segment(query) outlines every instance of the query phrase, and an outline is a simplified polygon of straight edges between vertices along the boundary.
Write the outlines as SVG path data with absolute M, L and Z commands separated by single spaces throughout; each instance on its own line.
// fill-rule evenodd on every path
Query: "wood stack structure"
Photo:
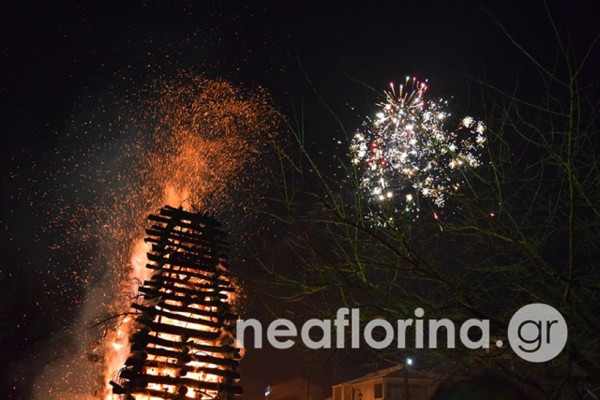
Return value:
M 234 289 L 229 278 L 225 259 L 226 247 L 220 225 L 216 220 L 208 216 L 166 206 L 159 213 L 148 217 L 152 225 L 146 232 L 148 236 L 145 241 L 151 245 L 146 267 L 153 270 L 151 279 L 145 281 L 139 289 L 140 299 L 131 305 L 139 312 L 130 338 L 131 352 L 116 381 L 110 381 L 114 394 L 120 394 L 125 399 L 233 399 L 243 391 L 237 384 L 240 375 L 237 371 L 240 355 L 234 344 L 234 330 L 236 317 L 230 302 Z

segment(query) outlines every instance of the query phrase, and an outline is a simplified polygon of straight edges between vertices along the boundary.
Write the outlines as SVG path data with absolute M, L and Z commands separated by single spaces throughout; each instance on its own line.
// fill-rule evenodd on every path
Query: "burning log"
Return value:
M 180 349 L 186 346 L 194 350 L 211 353 L 223 353 L 234 354 L 239 350 L 231 346 L 218 346 L 202 344 L 189 340 L 186 342 L 176 341 L 150 336 L 146 332 L 143 336 L 138 333 L 131 336 L 132 349 L 136 348 L 139 349 L 139 345 L 144 347 L 149 343 L 153 343 L 159 346 L 176 349 Z
M 166 276 L 162 275 L 154 276 L 151 280 L 147 280 L 144 282 L 144 286 L 159 286 L 167 282 L 175 284 L 189 284 L 189 277 L 182 279 L 177 277 L 177 275 L 173 276 L 175 273 L 170 276 Z M 195 288 L 199 288 L 216 289 L 220 292 L 233 292 L 234 290 L 232 287 L 226 286 L 229 282 L 220 280 L 222 281 L 214 282 L 214 280 L 212 284 L 204 284 L 194 283 L 193 286 Z M 209 279 L 204 276 L 201 277 L 208 280 Z M 219 285 L 220 282 L 223 286 Z
M 242 392 L 240 387 L 217 382 L 213 382 L 201 381 L 189 378 L 166 376 L 162 376 L 147 374 L 134 374 L 127 370 L 126 370 L 121 373 L 121 377 L 125 379 L 135 380 L 137 379 L 142 380 L 146 383 L 157 383 L 162 385 L 178 387 L 178 388 L 184 386 L 190 388 L 208 389 L 208 390 L 221 392 L 226 391 L 235 394 L 241 394 Z
M 139 291 L 145 294 L 145 299 L 158 298 L 165 300 L 169 300 L 178 302 L 182 304 L 195 304 L 200 306 L 211 307 L 218 307 L 222 301 L 219 300 L 206 300 L 203 298 L 199 298 L 195 296 L 187 295 L 180 295 L 171 293 L 167 293 L 164 291 L 154 290 L 150 288 L 144 287 L 140 287 Z M 170 288 L 166 288 L 167 290 Z
M 177 306 L 169 304 L 160 304 L 160 309 L 184 313 L 189 315 L 189 313 L 193 313 L 198 316 L 206 316 L 218 318 L 225 318 L 231 320 L 235 320 L 238 318 L 235 314 L 224 312 L 216 312 L 208 311 L 203 309 L 187 306 Z M 134 303 L 132 307 L 141 311 L 148 309 L 155 309 L 151 307 L 146 307 L 140 304 Z
M 165 310 L 159 309 L 155 307 L 145 307 L 137 304 L 134 308 L 135 308 L 153 316 L 158 315 L 174 320 L 207 326 L 212 327 L 219 328 L 222 324 L 222 319 L 212 320 L 208 320 L 203 318 L 191 317 L 186 316 L 179 313 L 170 312 Z
M 229 301 L 235 290 L 230 281 L 224 255 L 226 250 L 223 233 L 217 221 L 210 217 L 166 206 L 158 215 L 151 215 L 147 218 L 153 222 L 152 228 L 145 230 L 149 236 L 144 240 L 151 245 L 151 250 L 147 253 L 148 263 L 146 267 L 155 271 L 150 280 L 146 280 L 138 290 L 142 299 L 131 306 L 139 312 L 135 322 L 137 329 L 130 337 L 131 351 L 117 380 L 110 382 L 114 394 L 121 395 L 127 400 L 150 396 L 165 399 L 186 399 L 190 396 L 199 399 L 234 398 L 243 391 L 236 383 L 238 379 L 239 350 L 233 347 L 234 338 L 233 333 L 236 316 Z
M 214 283 L 219 283 L 225 285 L 229 285 L 229 281 L 227 280 L 213 279 L 214 271 L 211 273 L 203 273 L 193 272 L 185 270 L 179 269 L 173 269 L 169 271 L 169 276 L 180 276 L 195 277 L 204 280 L 211 281 Z M 154 276 L 161 275 L 164 273 L 161 265 L 160 267 L 151 264 L 147 264 L 145 268 L 156 270 Z M 228 277 L 226 271 L 221 272 L 222 277 Z
M 192 233 L 186 234 L 182 234 L 175 232 L 168 232 L 156 225 L 154 225 L 150 228 L 145 230 L 146 234 L 150 236 L 143 240 L 147 243 L 153 243 L 158 244 L 162 241 L 167 241 L 176 248 L 187 250 L 194 253 L 203 251 L 204 250 L 195 248 L 191 245 L 206 245 L 208 244 L 202 236 Z M 214 241 L 223 247 L 225 246 L 223 241 Z M 164 237 L 156 238 L 158 236 L 164 235 Z

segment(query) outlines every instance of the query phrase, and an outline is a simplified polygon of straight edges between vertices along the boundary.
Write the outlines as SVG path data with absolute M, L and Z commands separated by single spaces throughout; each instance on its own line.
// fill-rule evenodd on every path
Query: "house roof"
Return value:
M 347 385 L 379 378 L 404 378 L 405 374 L 404 369 L 404 365 L 401 364 L 396 366 L 388 368 L 375 371 L 358 378 L 340 383 L 333 386 Z M 409 379 L 430 379 L 434 378 L 433 374 L 414 370 L 408 369 L 406 374 Z

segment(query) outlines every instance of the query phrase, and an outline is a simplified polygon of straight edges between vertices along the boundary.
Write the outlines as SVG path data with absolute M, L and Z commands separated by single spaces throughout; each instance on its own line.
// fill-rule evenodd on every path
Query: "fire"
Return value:
M 119 378 L 109 383 L 117 394 L 136 394 L 138 399 L 159 399 L 177 397 L 212 399 L 219 397 L 223 391 L 231 395 L 242 391 L 234 382 L 240 377 L 236 370 L 240 356 L 233 345 L 232 328 L 235 317 L 231 311 L 231 294 L 234 290 L 223 262 L 223 244 L 217 222 L 209 217 L 167 206 L 161 210 L 159 215 L 151 215 L 152 226 L 147 232 L 146 242 L 152 244 L 147 259 L 147 268 L 154 271 L 138 290 L 144 294 L 143 300 L 132 305 L 141 312 L 129 327 L 132 345 Z
M 107 376 L 113 375 L 113 371 L 117 371 L 122 368 L 131 350 L 128 339 L 134 330 L 133 319 L 127 315 L 123 320 L 113 339 L 107 343 L 110 347 L 107 351 Z M 138 239 L 134 244 L 131 259 L 130 282 L 137 282 L 138 286 L 129 289 L 137 292 L 141 283 L 151 278 L 152 271 L 145 266 L 149 261 L 146 254 L 152 247 L 142 239 Z M 181 321 L 177 319 L 162 317 L 162 323 L 179 327 L 210 332 L 203 323 L 205 319 L 199 319 L 198 323 Z M 186 196 L 186 191 L 176 191 L 173 186 L 168 185 L 165 191 L 165 202 L 173 204 L 181 204 Z M 219 375 L 202 372 L 188 372 L 187 377 L 194 380 L 219 383 Z M 175 377 L 178 373 L 177 369 L 165 367 L 148 368 L 148 374 L 154 375 Z M 192 360 L 185 365 L 192 369 L 200 371 L 207 369 L 219 369 L 216 364 L 196 361 Z M 150 383 L 147 389 L 161 392 L 175 394 L 177 388 L 172 385 L 166 385 L 154 383 Z M 166 356 L 156 356 L 150 355 L 148 361 L 162 363 L 173 363 L 177 361 Z M 176 342 L 182 341 L 181 335 L 160 333 L 156 336 L 167 341 Z M 162 400 L 162 397 L 138 395 L 136 400 Z M 205 398 L 216 398 L 219 393 L 215 390 L 205 392 Z M 113 399 L 115 395 L 110 392 L 110 385 L 107 383 L 105 400 Z M 167 306 L 181 306 L 178 300 L 164 300 Z M 189 312 L 172 311 L 173 314 L 189 318 L 191 316 Z M 200 307 L 196 305 L 191 306 L 202 311 L 217 311 L 212 307 Z M 191 284 L 203 284 L 203 279 L 191 278 Z M 226 301 L 233 302 L 233 296 L 231 292 L 226 292 Z M 190 392 L 186 397 L 191 398 L 197 398 Z M 167 346 L 158 345 L 157 348 L 169 349 Z M 209 345 L 208 341 L 200 344 Z
M 161 84 L 159 100 L 151 106 L 159 120 L 154 136 L 155 145 L 143 158 L 139 166 L 143 183 L 136 185 L 137 193 L 133 194 L 139 202 L 133 205 L 131 218 L 154 212 L 164 204 L 189 210 L 199 207 L 209 212 L 224 211 L 233 204 L 233 195 L 241 190 L 254 190 L 253 171 L 260 167 L 260 159 L 277 135 L 277 115 L 269 105 L 264 91 L 244 92 L 223 81 L 211 80 L 183 72 L 175 81 Z M 153 270 L 145 267 L 149 262 L 147 254 L 153 246 L 145 241 L 142 226 L 145 221 L 141 218 L 130 239 L 130 258 L 122 288 L 124 296 L 118 298 L 113 308 L 122 312 L 128 310 L 133 297 L 139 294 L 140 287 L 152 277 Z M 111 393 L 109 381 L 115 379 L 131 352 L 130 336 L 137 330 L 134 315 L 125 315 L 105 337 L 104 373 L 106 385 L 103 399 L 108 400 L 119 398 Z M 211 332 L 210 320 L 203 317 L 195 321 L 189 311 L 166 310 L 169 306 L 183 308 L 177 299 L 167 299 L 159 310 L 170 316 L 161 316 L 161 323 L 183 328 Z M 187 373 L 185 377 L 195 380 L 218 383 L 224 379 L 216 373 L 218 366 L 210 362 L 210 352 L 203 358 L 193 359 L 186 363 Z M 161 377 L 175 377 L 177 370 L 166 365 L 178 362 L 167 355 L 150 354 L 147 361 L 156 366 L 148 368 L 147 373 Z M 181 335 L 170 333 L 159 333 L 157 337 L 161 343 L 155 345 L 156 353 L 169 348 L 168 343 L 185 341 Z M 147 385 L 147 390 L 174 394 L 177 388 L 172 385 L 151 382 Z M 194 391 L 190 390 L 184 395 L 188 398 L 216 398 L 217 390 L 205 390 L 200 397 L 194 397 Z M 135 395 L 135 400 L 161 400 L 164 398 L 151 395 Z M 192 277 L 189 284 L 203 285 L 203 280 L 198 277 Z M 191 306 L 205 312 L 214 311 L 214 307 Z M 224 301 L 233 302 L 232 293 L 226 292 Z M 201 347 L 209 344 L 197 339 L 197 345 Z
M 131 333 L 131 324 L 133 320 L 130 316 L 125 316 L 119 325 L 117 330 L 109 334 L 106 341 L 106 365 L 105 376 L 111 376 L 122 367 L 130 351 L 128 338 Z M 137 292 L 139 284 L 150 277 L 150 274 L 145 267 L 148 260 L 146 254 L 151 247 L 144 242 L 143 238 L 135 240 L 130 261 L 131 268 L 129 274 L 129 279 L 125 284 L 124 290 L 133 293 Z M 109 393 L 105 396 L 107 400 L 113 398 Z M 107 389 L 109 388 L 107 381 Z
M 187 209 L 191 209 L 191 204 L 189 204 L 190 190 L 186 188 L 178 190 L 173 184 L 170 183 L 165 186 L 164 195 L 164 204 L 175 207 L 181 206 Z

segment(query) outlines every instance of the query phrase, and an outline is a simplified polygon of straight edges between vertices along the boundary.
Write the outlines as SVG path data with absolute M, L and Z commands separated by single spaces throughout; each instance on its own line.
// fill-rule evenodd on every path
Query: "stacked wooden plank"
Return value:
M 234 345 L 234 329 L 236 317 L 230 302 L 235 290 L 230 281 L 225 258 L 226 246 L 220 225 L 216 220 L 208 216 L 166 206 L 159 213 L 148 217 L 152 225 L 146 232 L 148 236 L 145 240 L 150 246 L 147 268 L 154 270 L 151 279 L 145 281 L 139 289 L 141 299 L 131 306 L 139 312 L 136 319 L 134 333 L 130 336 L 131 352 L 116 382 L 111 381 L 114 394 L 121 394 L 127 399 L 149 397 L 163 399 L 232 399 L 243 391 L 237 384 L 239 378 L 238 367 L 240 355 Z

